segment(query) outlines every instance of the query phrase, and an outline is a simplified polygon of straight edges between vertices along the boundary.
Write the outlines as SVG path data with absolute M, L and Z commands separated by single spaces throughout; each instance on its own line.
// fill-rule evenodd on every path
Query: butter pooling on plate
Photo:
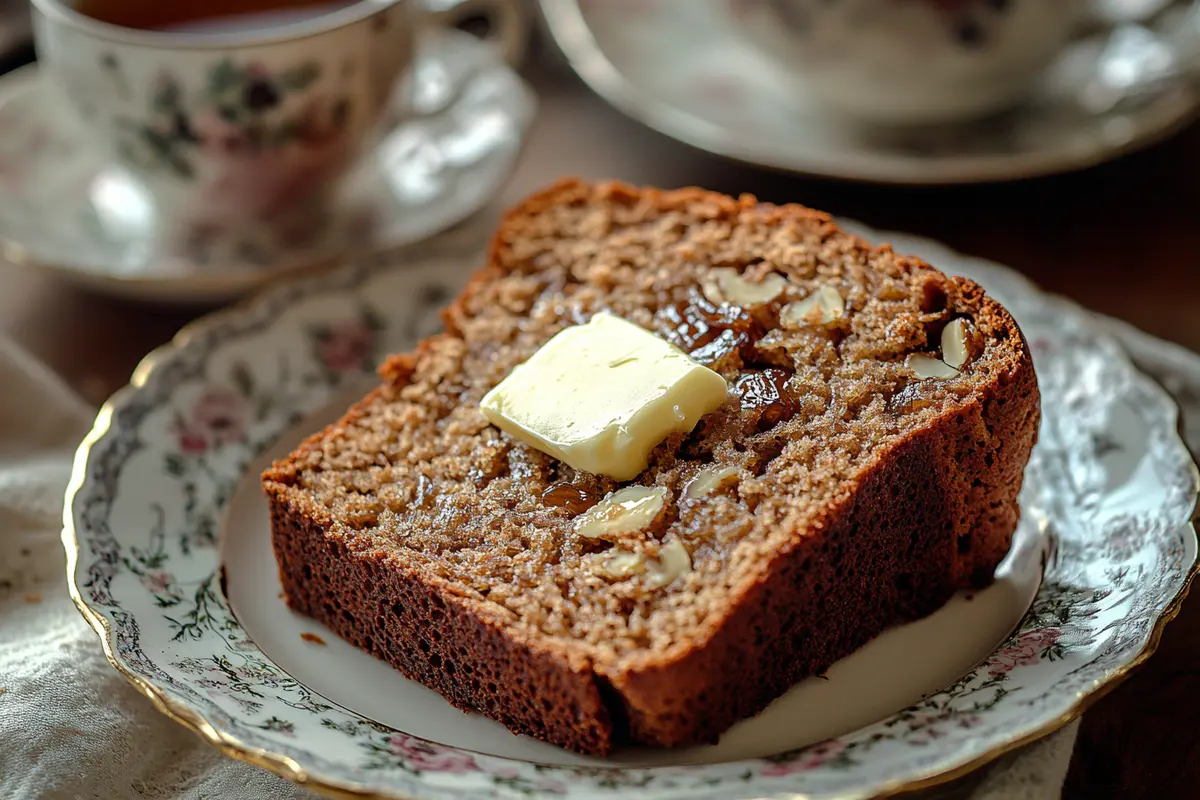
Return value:
M 646 469 L 651 451 L 671 434 L 691 432 L 702 417 L 723 404 L 728 388 L 723 376 L 700 364 L 674 346 L 642 328 L 608 312 L 598 312 L 588 323 L 562 330 L 485 395 L 480 406 L 489 421 L 513 437 L 568 464 L 571 468 L 627 482 Z

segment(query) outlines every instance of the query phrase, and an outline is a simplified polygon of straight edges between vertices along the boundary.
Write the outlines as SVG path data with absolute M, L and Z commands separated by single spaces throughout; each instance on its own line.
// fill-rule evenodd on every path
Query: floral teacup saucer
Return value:
M 319 266 L 350 253 L 383 250 L 427 238 L 458 223 L 486 205 L 495 196 L 515 164 L 537 104 L 529 87 L 485 45 L 470 35 L 449 31 L 430 34 L 422 43 L 412 77 L 397 88 L 397 107 L 411 109 L 379 139 L 346 179 L 342 194 L 324 226 L 222 228 L 197 226 L 181 240 L 163 235 L 165 227 L 153 204 L 93 142 L 55 87 L 32 65 L 0 79 L 0 245 L 6 260 L 47 270 L 103 293 L 163 302 L 206 303 L 227 300 L 288 272 Z

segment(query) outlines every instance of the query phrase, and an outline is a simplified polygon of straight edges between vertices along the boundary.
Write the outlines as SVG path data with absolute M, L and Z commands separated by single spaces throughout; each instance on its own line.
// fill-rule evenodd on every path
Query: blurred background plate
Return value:
M 541 8 L 547 29 L 574 69 L 592 89 L 622 112 L 666 135 L 704 151 L 762 167 L 814 176 L 892 184 L 931 185 L 1013 180 L 1086 168 L 1161 140 L 1193 119 L 1200 104 L 1200 91 L 1178 69 L 1161 70 L 1163 38 L 1182 25 L 1179 16 L 1162 17 L 1159 30 L 1139 25 L 1115 35 L 1104 29 L 1068 48 L 1023 107 L 977 123 L 908 130 L 855 128 L 829 120 L 792 86 L 785 71 L 738 36 L 728 3 L 711 0 L 542 0 Z M 1118 76 L 1125 82 L 1097 93 L 1097 77 Z

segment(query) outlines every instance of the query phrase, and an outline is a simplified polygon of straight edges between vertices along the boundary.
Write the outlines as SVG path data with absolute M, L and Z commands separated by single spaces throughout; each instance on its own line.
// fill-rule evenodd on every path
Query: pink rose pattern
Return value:
M 388 749 L 391 754 L 403 759 L 409 769 L 424 772 L 433 772 L 459 774 L 479 771 L 479 767 L 469 754 L 425 741 L 407 734 L 397 732 L 388 738 Z
M 351 155 L 352 109 L 350 96 L 318 90 L 323 65 L 316 61 L 305 61 L 273 72 L 260 62 L 241 63 L 224 57 L 208 68 L 204 87 L 187 90 L 175 76 L 165 70 L 155 77 L 145 118 L 124 120 L 131 134 L 130 151 L 141 148 L 145 160 L 188 182 L 203 180 L 212 199 L 237 200 L 236 207 L 263 219 L 279 212 L 283 205 L 316 191 Z M 219 167 L 213 177 L 198 168 L 197 154 L 212 156 Z M 112 70 L 120 69 L 117 60 L 110 55 Z
M 317 341 L 317 348 L 320 359 L 328 371 L 338 374 L 360 370 L 373 353 L 375 334 L 369 326 L 360 321 L 347 321 L 333 325 L 318 334 Z
M 197 124 L 207 138 L 203 149 L 220 155 L 222 168 L 208 188 L 216 214 L 224 201 L 236 196 L 240 207 L 249 208 L 256 217 L 265 220 L 278 218 L 323 187 L 338 174 L 351 154 L 350 141 L 338 111 L 340 100 L 322 97 L 311 97 L 300 110 L 295 123 L 296 134 L 290 144 L 281 147 L 263 148 L 253 146 L 245 131 L 230 125 L 211 112 L 198 119 Z
M 204 390 L 187 414 L 180 417 L 175 422 L 174 429 L 180 452 L 185 455 L 202 456 L 212 448 L 242 441 L 249 419 L 248 400 L 232 388 L 221 386 L 210 386 Z M 358 371 L 369 365 L 374 353 L 376 341 L 376 326 L 367 312 L 362 319 L 346 320 L 319 330 L 313 335 L 318 359 L 327 372 L 337 375 Z
M 201 454 L 207 450 L 208 443 L 205 437 L 201 434 L 185 428 L 179 431 L 179 438 L 180 448 L 183 453 L 191 455 Z
M 242 439 L 247 421 L 247 411 L 244 399 L 233 390 L 222 387 L 208 387 L 193 406 L 189 416 L 177 422 L 177 435 L 180 449 L 184 454 L 193 455 L 202 454 L 212 447 L 237 442 Z
M 564 795 L 568 792 L 568 787 L 566 783 L 549 778 L 543 777 L 533 782 L 532 788 L 536 791 L 544 794 L 555 795 Z
M 761 774 L 766 777 L 782 777 L 807 772 L 822 766 L 842 754 L 846 748 L 846 744 L 839 740 L 828 740 L 806 748 L 788 761 L 770 763 L 762 770 Z
M 157 570 L 147 572 L 141 576 L 140 581 L 147 589 L 156 594 L 163 594 L 168 592 L 175 579 L 172 574 Z
M 1059 627 L 1047 627 L 1022 633 L 1009 645 L 993 654 L 987 663 L 988 674 L 994 678 L 1006 674 L 1019 666 L 1025 666 L 1038 663 L 1043 653 L 1058 643 L 1062 633 Z

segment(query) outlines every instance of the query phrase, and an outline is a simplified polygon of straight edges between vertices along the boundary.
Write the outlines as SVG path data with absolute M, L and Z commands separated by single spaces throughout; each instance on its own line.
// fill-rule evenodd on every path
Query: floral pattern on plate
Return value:
M 1008 270 L 950 253 L 934 243 L 893 237 L 898 249 L 917 252 L 949 270 L 978 279 L 1013 311 L 1031 341 L 1042 386 L 1045 420 L 1023 495 L 1024 512 L 1041 518 L 1055 539 L 1041 589 L 1019 629 L 974 670 L 906 710 L 843 736 L 769 758 L 674 767 L 551 766 L 492 756 L 419 739 L 335 706 L 274 665 L 246 635 L 224 599 L 214 533 L 248 462 L 290 426 L 327 403 L 336 391 L 364 378 L 382 353 L 403 349 L 438 327 L 436 307 L 460 286 L 473 262 L 430 259 L 415 251 L 280 287 L 250 306 L 205 320 L 149 359 L 128 387 L 106 405 L 79 454 L 69 494 L 69 524 L 64 534 L 76 600 L 122 671 L 181 720 L 227 751 L 311 784 L 400 798 L 620 797 L 632 789 L 651 798 L 872 797 L 977 764 L 1058 727 L 1149 654 L 1161 625 L 1170 618 L 1196 566 L 1197 540 L 1190 522 L 1197 490 L 1195 467 L 1177 432 L 1177 410 L 1163 390 L 1136 370 L 1094 320 L 1068 303 L 1042 294 Z

